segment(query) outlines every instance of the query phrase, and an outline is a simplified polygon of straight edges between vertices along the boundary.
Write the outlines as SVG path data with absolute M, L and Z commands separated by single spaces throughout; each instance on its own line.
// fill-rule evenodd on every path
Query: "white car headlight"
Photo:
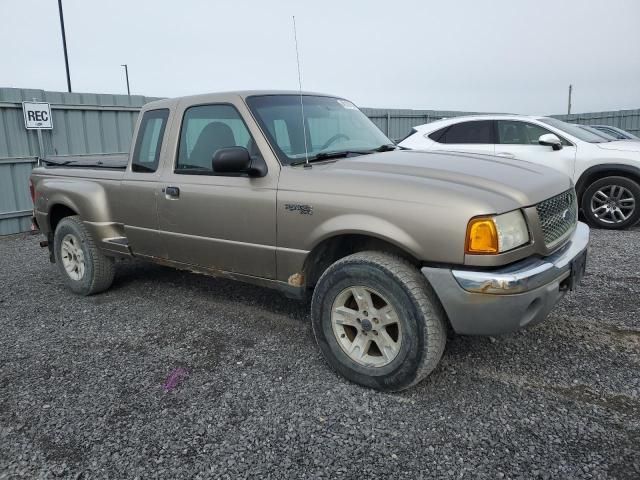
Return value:
M 519 209 L 514 211 L 499 215 L 483 217 L 476 217 L 470 220 L 467 229 L 467 236 L 465 248 L 465 253 L 472 254 L 496 254 L 505 252 L 516 248 L 529 242 L 529 234 L 526 222 L 522 213 Z

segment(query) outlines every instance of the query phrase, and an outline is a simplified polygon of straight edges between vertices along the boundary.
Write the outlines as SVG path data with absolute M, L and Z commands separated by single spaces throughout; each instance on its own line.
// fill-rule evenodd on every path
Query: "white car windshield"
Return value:
M 542 118 L 540 121 L 558 129 L 583 141 L 591 143 L 605 143 L 610 141 L 599 135 L 584 129 L 580 126 L 570 124 L 554 118 Z
M 602 137 L 606 140 L 609 141 L 615 141 L 616 139 L 615 137 L 610 134 L 607 133 L 599 130 L 587 125 L 577 125 L 584 130 Z
M 304 161 L 307 157 L 311 160 L 344 157 L 395 148 L 392 142 L 352 103 L 344 99 L 322 96 L 283 94 L 254 96 L 247 98 L 247 103 L 282 163 L 288 165 Z

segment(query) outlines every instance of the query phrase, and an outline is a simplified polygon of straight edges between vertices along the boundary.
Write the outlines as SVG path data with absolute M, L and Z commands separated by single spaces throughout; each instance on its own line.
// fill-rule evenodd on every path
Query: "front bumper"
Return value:
M 421 270 L 437 294 L 447 314 L 453 328 L 458 334 L 475 335 L 494 335 L 511 332 L 529 325 L 536 324 L 544 320 L 553 307 L 564 295 L 568 289 L 573 263 L 587 250 L 589 239 L 589 228 L 583 223 L 579 222 L 571 238 L 561 249 L 546 257 L 532 257 L 499 269 L 482 271 L 424 267 Z

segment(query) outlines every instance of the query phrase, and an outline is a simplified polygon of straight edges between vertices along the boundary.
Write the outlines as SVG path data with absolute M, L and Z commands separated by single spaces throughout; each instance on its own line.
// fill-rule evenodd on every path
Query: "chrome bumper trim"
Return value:
M 468 292 L 499 295 L 520 293 L 533 290 L 554 281 L 560 281 L 570 275 L 571 261 L 587 248 L 589 240 L 589 226 L 579 221 L 577 227 L 570 239 L 561 249 L 546 257 L 533 257 L 497 270 L 488 271 L 452 270 L 452 275 L 460 286 Z

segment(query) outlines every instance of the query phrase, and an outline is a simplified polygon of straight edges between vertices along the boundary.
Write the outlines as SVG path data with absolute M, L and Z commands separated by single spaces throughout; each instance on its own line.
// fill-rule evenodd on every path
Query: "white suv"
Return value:
M 512 115 L 479 115 L 450 118 L 415 127 L 409 135 L 399 143 L 401 147 L 424 150 L 444 150 L 490 154 L 509 159 L 523 160 L 548 166 L 565 173 L 573 179 L 578 196 L 579 205 L 586 220 L 593 226 L 610 229 L 620 229 L 632 226 L 640 220 L 640 141 L 611 141 L 576 126 L 553 118 Z

